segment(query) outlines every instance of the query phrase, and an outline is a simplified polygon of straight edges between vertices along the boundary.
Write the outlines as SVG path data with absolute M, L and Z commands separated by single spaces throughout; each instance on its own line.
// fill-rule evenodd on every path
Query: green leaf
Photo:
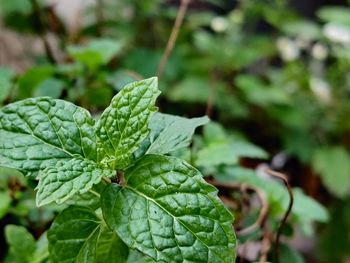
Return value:
M 147 141 L 148 147 L 147 154 L 164 154 L 175 151 L 182 148 L 187 147 L 190 143 L 195 130 L 199 126 L 203 125 L 209 122 L 209 118 L 205 116 L 203 117 L 190 119 L 167 114 L 159 113 L 155 113 L 151 119 L 149 126 L 150 130 L 149 140 Z
M 49 249 L 48 247 L 49 245 L 47 237 L 47 232 L 44 232 L 36 243 L 36 250 L 33 256 L 33 263 L 47 262 L 48 259 L 50 255 L 49 254 Z
M 198 151 L 196 159 L 196 165 L 201 166 L 214 166 L 222 164 L 226 164 L 228 165 L 233 164 L 237 164 L 239 160 L 239 157 L 235 152 L 234 148 L 229 145 L 225 143 L 213 143 L 203 148 L 199 151 Z
M 324 184 L 330 192 L 339 197 L 343 197 L 349 193 L 350 187 L 350 156 L 344 148 L 339 146 L 333 147 L 327 147 L 321 148 L 316 150 L 312 163 L 315 170 L 319 173 Z
M 283 263 L 287 263 L 291 262 L 296 263 L 305 263 L 305 261 L 300 253 L 292 247 L 284 244 L 281 245 L 280 258 L 280 262 Z
M 323 37 L 322 36 L 322 32 L 320 26 L 316 23 L 312 21 L 306 20 L 304 20 L 300 19 L 302 20 L 290 21 L 283 24 L 282 28 L 285 32 L 293 37 L 300 37 L 306 40 L 315 41 L 313 40 L 318 40 Z
M 68 161 L 62 162 L 58 162 L 55 167 L 49 167 L 40 172 L 38 177 L 39 179 L 38 189 L 36 201 L 38 206 L 41 206 L 55 201 L 57 204 L 61 204 L 74 195 L 78 193 L 83 194 L 90 190 L 94 185 L 100 182 L 103 176 L 112 177 L 116 171 L 99 168 L 96 163 L 86 159 L 77 158 L 73 158 Z
M 9 96 L 11 89 L 12 86 L 11 79 L 13 77 L 14 73 L 9 69 L 0 67 L 0 103 L 1 103 Z
M 58 79 L 52 78 L 48 78 L 39 84 L 34 93 L 34 96 L 38 97 L 43 96 L 48 96 L 54 98 L 58 98 L 60 97 L 65 85 L 66 84 L 62 81 Z
M 129 254 L 129 256 L 126 262 L 127 263 L 152 263 L 161 262 L 159 261 L 155 261 L 151 258 L 147 256 L 136 250 L 131 250 Z
M 65 204 L 79 206 L 88 207 L 94 210 L 99 208 L 100 206 L 100 193 L 104 190 L 105 186 L 106 185 L 102 182 L 98 184 L 93 186 L 88 192 L 81 194 L 76 194 L 69 199 L 65 201 Z
M 19 92 L 19 97 L 23 99 L 29 97 L 33 96 L 33 92 L 39 84 L 50 77 L 54 74 L 54 68 L 51 66 L 36 66 L 38 67 L 33 67 L 28 70 L 25 74 L 20 77 L 18 82 Z
M 99 233 L 101 220 L 96 215 L 93 211 L 87 208 L 75 206 L 71 206 L 60 213 L 56 218 L 47 234 L 49 242 L 49 247 L 51 258 L 53 262 L 66 262 L 64 263 L 75 262 L 94 263 L 96 258 L 96 246 Z
M 323 20 L 323 21 L 336 23 L 348 26 L 350 26 L 350 8 L 348 7 L 334 6 L 326 6 L 317 11 L 317 16 Z
M 217 197 L 217 190 L 203 180 L 202 175 L 194 168 L 185 162 L 174 157 L 155 155 L 146 155 L 136 162 L 134 166 L 125 171 L 126 186 L 122 187 L 118 185 L 109 185 L 101 196 L 102 211 L 106 222 L 129 247 L 137 249 L 157 260 L 162 260 L 168 262 L 224 262 L 231 263 L 234 259 L 235 238 L 232 225 L 232 216 Z
M 293 214 L 297 217 L 299 221 L 306 222 L 316 221 L 321 222 L 327 222 L 329 219 L 328 211 L 322 205 L 312 198 L 304 194 L 304 192 L 299 188 L 294 188 L 293 191 L 294 199 Z
M 79 46 L 69 46 L 68 51 L 69 55 L 73 57 L 77 61 L 88 66 L 90 69 L 94 69 L 99 66 L 107 64 L 114 56 L 120 52 L 123 46 L 123 43 L 119 41 L 110 39 L 100 39 L 89 42 L 87 46 L 83 47 Z
M 42 97 L 41 98 L 27 99 L 3 107 L 0 111 L 0 165 L 6 167 L 17 169 L 29 175 L 36 176 L 38 171 L 47 167 L 52 167 L 59 161 L 66 161 L 76 155 L 92 160 L 96 160 L 96 136 L 93 128 L 94 122 L 90 115 L 87 111 L 68 102 Z
M 286 91 L 280 87 L 271 86 L 265 83 L 259 78 L 255 76 L 242 74 L 235 77 L 235 82 L 236 86 L 243 92 L 248 102 L 263 107 L 267 107 L 273 104 L 281 105 L 288 104 L 290 100 L 290 97 Z
M 5 234 L 8 245 L 9 243 L 11 254 L 12 252 L 16 259 L 16 263 L 30 263 L 36 249 L 35 239 L 33 237 L 25 228 L 21 226 L 11 225 L 7 225 L 5 228 Z
M 242 141 L 231 142 L 230 140 L 226 141 L 211 143 L 207 146 L 202 148 L 197 154 L 196 164 L 202 166 L 213 166 L 222 164 L 226 164 L 228 165 L 233 164 L 237 164 L 240 157 L 253 158 L 264 159 L 268 156 L 266 152 L 262 149 L 248 142 Z
M 9 191 L 0 190 L 0 219 L 1 219 L 5 216 L 9 209 L 11 204 L 11 197 Z M 1 177 L 1 173 L 0 175 Z
M 157 87 L 157 78 L 151 78 L 129 84 L 122 89 L 112 100 L 111 104 L 103 113 L 96 126 L 98 142 L 98 158 L 100 162 L 110 167 L 122 169 L 128 166 L 132 159 L 132 154 L 138 149 L 142 142 L 147 136 L 149 132 L 148 123 L 152 115 L 156 110 L 155 101 L 160 92 Z
M 102 225 L 98 241 L 97 250 L 97 261 L 102 263 L 106 262 L 121 263 L 126 263 L 129 253 L 129 249 L 118 236 L 105 225 Z

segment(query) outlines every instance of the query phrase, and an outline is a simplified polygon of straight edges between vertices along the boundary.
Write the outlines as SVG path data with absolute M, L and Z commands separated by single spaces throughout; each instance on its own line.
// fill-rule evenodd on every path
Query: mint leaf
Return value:
M 67 263 L 74 262 L 89 262 L 94 263 L 96 258 L 96 247 L 101 221 L 91 209 L 75 206 L 71 206 L 60 213 L 54 221 L 47 235 L 49 242 L 49 247 L 51 258 L 53 262 L 63 262 Z
M 167 262 L 233 262 L 234 258 L 235 237 L 232 226 L 232 216 L 217 197 L 217 190 L 212 186 L 206 183 L 199 172 L 188 164 L 174 157 L 155 155 L 146 155 L 136 162 L 134 166 L 125 171 L 126 186 L 112 185 L 108 186 L 101 196 L 101 205 L 105 220 L 109 227 L 114 230 L 129 247 L 135 248 L 157 260 L 163 260 Z
M 7 225 L 5 229 L 5 234 L 8 245 L 9 243 L 11 253 L 13 254 L 15 258 L 17 263 L 28 263 L 32 262 L 32 259 L 36 249 L 35 239 L 33 237 L 27 230 L 25 227 L 13 225 Z
M 150 130 L 150 145 L 146 153 L 165 154 L 188 146 L 196 128 L 205 124 L 209 122 L 209 118 L 205 116 L 203 117 L 190 119 L 167 114 L 160 113 L 156 113 L 152 118 L 149 126 Z
M 103 262 L 124 263 L 127 261 L 129 253 L 129 249 L 118 236 L 105 225 L 102 225 L 98 241 L 97 250 L 97 262 Z
M 66 161 L 76 155 L 92 160 L 96 160 L 96 136 L 93 128 L 94 122 L 90 115 L 86 110 L 64 101 L 43 97 L 28 99 L 17 102 L 4 107 L 0 111 L 0 165 L 6 167 L 17 169 L 29 175 L 36 176 L 37 172 L 42 169 L 53 166 L 59 161 Z
M 126 262 L 127 263 L 157 263 L 153 259 L 147 256 L 136 250 L 131 250 L 129 254 L 129 256 Z M 161 262 L 163 261 L 159 261 L 157 262 Z
M 132 155 L 139 147 L 141 143 L 147 136 L 149 132 L 148 123 L 152 115 L 156 110 L 155 101 L 160 92 L 157 87 L 157 78 L 148 79 L 132 83 L 125 86 L 112 100 L 111 104 L 103 113 L 96 126 L 96 131 L 98 138 L 98 157 L 99 161 L 110 167 L 122 169 L 128 166 L 132 159 Z
M 65 162 L 58 162 L 56 166 L 47 168 L 39 173 L 39 183 L 37 187 L 38 191 L 36 200 L 38 207 L 55 201 L 56 203 L 60 204 L 70 198 L 77 193 L 84 194 L 94 186 L 92 185 L 99 183 L 103 176 L 111 177 L 116 173 L 112 170 L 102 169 L 98 167 L 96 163 L 86 159 L 77 158 L 73 158 Z
M 94 210 L 98 209 L 100 206 L 100 192 L 104 191 L 105 186 L 106 185 L 102 182 L 98 184 L 93 186 L 89 191 L 82 194 L 77 193 L 69 199 L 65 201 L 65 205 L 70 205 L 88 207 Z

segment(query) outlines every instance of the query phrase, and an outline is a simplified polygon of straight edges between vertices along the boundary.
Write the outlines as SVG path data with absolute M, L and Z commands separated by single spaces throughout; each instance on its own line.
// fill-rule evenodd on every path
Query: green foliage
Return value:
M 315 169 L 320 175 L 325 185 L 329 190 L 329 191 L 338 196 L 342 197 L 348 194 L 350 187 L 350 154 L 342 147 L 336 147 L 321 148 L 316 151 L 313 161 L 313 165 Z
M 5 234 L 7 242 L 10 247 L 10 255 L 14 258 L 16 262 L 21 263 L 37 263 L 46 262 L 49 256 L 48 251 L 48 244 L 46 236 L 46 233 L 42 234 L 42 235 L 38 241 L 35 240 L 31 233 L 29 233 L 25 227 L 13 225 L 7 225 L 5 229 Z
M 49 167 L 41 171 L 38 176 L 39 182 L 37 189 L 37 205 L 39 206 L 47 204 L 54 201 L 59 204 L 63 203 L 77 193 L 83 194 L 90 190 L 94 184 L 98 184 L 101 180 L 103 176 L 112 177 L 115 175 L 113 170 L 103 169 L 99 168 L 97 164 L 91 161 L 78 158 L 73 158 L 65 162 L 59 162 L 53 167 Z
M 52 202 L 78 204 L 84 203 L 86 207 L 73 205 L 63 210 L 57 217 L 48 232 L 50 257 L 53 262 L 103 262 L 107 261 L 126 262 L 128 255 L 128 247 L 136 249 L 156 260 L 211 262 L 232 262 L 235 257 L 235 237 L 232 226 L 233 217 L 217 197 L 217 190 L 204 181 L 199 171 L 180 159 L 150 153 L 166 153 L 188 146 L 195 128 L 208 122 L 208 117 L 189 119 L 163 114 L 159 114 L 149 123 L 153 114 L 156 110 L 155 101 L 159 93 L 156 78 L 151 78 L 126 85 L 112 100 L 111 104 L 103 113 L 96 124 L 87 111 L 70 103 L 60 100 L 43 97 L 23 100 L 6 106 L 0 110 L 1 153 L 0 165 L 17 169 L 39 181 L 37 188 L 37 205 L 41 206 Z M 95 202 L 86 203 L 89 193 L 98 198 L 101 193 L 102 218 L 100 209 L 94 206 Z M 104 184 L 116 179 L 117 170 L 123 170 L 124 175 L 117 177 L 121 184 Z M 33 237 L 30 251 L 22 252 L 23 256 L 34 254 L 35 244 Z M 142 142 L 149 142 L 147 150 L 142 152 Z M 138 150 L 142 155 L 135 160 L 134 153 Z M 10 246 L 16 242 L 9 239 Z
M 74 156 L 78 155 L 86 159 L 96 160 L 96 144 L 95 133 L 93 129 L 94 121 L 86 110 L 64 101 L 41 97 L 40 98 L 23 100 L 3 107 L 0 111 L 0 162 L 1 166 L 18 169 L 30 176 L 35 177 L 38 171 L 48 167 L 55 166 L 58 161 L 68 160 Z
M 126 187 L 111 185 L 103 192 L 102 201 L 102 210 L 107 223 L 121 238 L 126 244 L 145 253 L 158 261 L 160 260 L 176 262 L 192 261 L 197 262 L 232 262 L 234 257 L 235 237 L 232 232 L 232 217 L 216 196 L 218 190 L 204 182 L 199 172 L 184 162 L 173 157 L 168 157 L 149 154 L 137 161 L 134 166 L 125 172 Z
M 196 128 L 199 126 L 205 125 L 209 121 L 208 117 L 195 118 L 189 119 L 167 114 L 157 113 L 152 116 L 149 127 L 150 129 L 149 141 L 147 141 L 147 153 L 158 154 L 166 154 L 180 149 L 189 146 L 192 137 Z
M 5 230 L 6 234 L 7 242 L 9 243 L 11 251 L 15 256 L 16 260 L 20 263 L 25 262 L 31 262 L 31 257 L 32 257 L 34 253 L 36 248 L 35 244 L 35 240 L 31 234 L 23 227 L 12 225 L 8 225 Z
M 0 0 L 1 30 L 5 45 L 0 55 L 4 66 L 9 56 L 14 56 L 5 67 L 0 67 L 0 106 L 14 102 L 0 110 L 0 165 L 18 169 L 27 177 L 12 169 L 0 167 L 0 225 L 18 224 L 28 228 L 37 237 L 50 225 L 56 214 L 70 206 L 86 209 L 99 221 L 98 234 L 81 247 L 81 259 L 88 255 L 97 262 L 113 262 L 117 258 L 124 262 L 156 262 L 147 255 L 125 245 L 126 241 L 104 223 L 100 201 L 106 185 L 112 182 L 117 196 L 130 193 L 125 178 L 138 162 L 156 154 L 177 157 L 198 168 L 206 179 L 225 184 L 254 187 L 265 193 L 269 209 L 265 225 L 249 236 L 239 236 L 241 245 L 249 247 L 250 242 L 261 244 L 263 230 L 274 234 L 289 201 L 286 189 L 259 169 L 253 170 L 259 163 L 272 161 L 272 165 L 286 172 L 292 184 L 295 203 L 283 233 L 280 263 L 302 262 L 301 255 L 294 247 L 295 241 L 284 245 L 285 240 L 294 238 L 299 231 L 319 242 L 320 252 L 306 251 L 328 262 L 341 262 L 348 258 L 350 242 L 344 233 L 349 232 L 350 215 L 347 204 L 350 186 L 349 149 L 350 112 L 349 99 L 350 31 L 349 6 L 324 6 L 314 12 L 318 19 L 305 17 L 296 9 L 285 0 L 261 1 L 242 1 L 238 4 L 220 0 L 205 0 L 190 5 L 159 84 L 163 94 L 158 104 L 161 110 L 174 114 L 197 116 L 206 112 L 214 122 L 197 129 L 208 122 L 208 117 L 188 118 L 155 112 L 154 102 L 159 93 L 154 79 L 131 83 L 156 73 L 176 16 L 177 8 L 172 1 L 96 1 L 102 3 L 98 10 L 94 6 L 79 14 L 79 26 L 71 28 L 60 11 L 60 4 L 49 6 L 38 0 L 41 23 L 58 63 L 50 64 L 44 53 L 27 55 L 27 48 L 41 46 L 29 40 L 36 37 L 40 41 L 37 14 L 30 1 Z M 252 225 L 260 212 L 254 191 L 248 189 L 249 209 L 246 209 L 246 192 L 219 187 L 219 194 L 236 215 L 235 229 Z M 24 45 L 25 58 L 34 64 L 29 68 L 21 65 L 21 55 L 7 50 L 7 39 L 11 29 L 34 34 L 17 37 Z M 43 249 L 27 255 L 33 263 L 49 262 L 46 235 L 42 235 Z M 112 197 L 119 205 L 129 210 L 130 203 Z M 133 196 L 142 203 L 154 193 L 146 193 L 145 197 Z M 18 261 L 10 252 L 4 262 Z M 133 243 L 141 246 L 145 233 Z M 305 193 L 325 202 L 326 208 Z M 79 253 L 70 243 L 67 248 Z M 146 254 L 155 254 L 152 246 Z M 277 162 L 281 155 L 285 160 Z
M 14 75 L 14 72 L 11 70 L 7 68 L 0 67 L 0 104 L 2 104 L 5 99 L 10 95 L 12 84 L 11 80 Z
M 101 40 L 96 40 L 89 42 L 85 47 L 77 46 L 69 46 L 67 50 L 69 55 L 76 61 L 86 66 L 91 70 L 95 70 L 97 67 L 105 65 L 117 54 L 121 51 L 123 44 L 114 40 L 110 39 L 99 39 Z
M 152 78 L 147 80 L 133 83 L 124 87 L 119 94 L 114 97 L 109 107 L 104 111 L 99 120 L 96 127 L 98 142 L 98 158 L 101 163 L 108 167 L 122 169 L 128 166 L 131 162 L 132 155 L 139 147 L 142 142 L 148 135 L 148 122 L 152 115 L 156 110 L 154 104 L 159 92 L 157 88 L 157 78 Z

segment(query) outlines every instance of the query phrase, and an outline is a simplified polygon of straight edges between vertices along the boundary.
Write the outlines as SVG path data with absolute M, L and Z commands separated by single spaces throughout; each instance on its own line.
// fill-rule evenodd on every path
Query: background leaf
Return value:
M 349 193 L 350 187 L 350 155 L 344 148 L 340 147 L 324 147 L 316 150 L 314 157 L 312 161 L 315 169 L 321 176 L 323 182 L 330 192 L 339 197 L 343 197 Z
M 205 116 L 206 117 L 194 118 L 190 119 L 167 114 L 159 113 L 155 113 L 151 119 L 149 126 L 150 130 L 149 141 L 149 147 L 146 153 L 153 154 L 166 154 L 173 151 L 189 146 L 190 143 L 195 130 L 198 126 L 202 126 L 209 122 L 209 118 Z
M 7 225 L 5 229 L 5 234 L 7 242 L 10 246 L 10 250 L 14 255 L 16 259 L 17 263 L 31 263 L 32 261 L 33 256 L 36 249 L 35 239 L 33 237 L 27 230 L 25 227 L 13 225 Z

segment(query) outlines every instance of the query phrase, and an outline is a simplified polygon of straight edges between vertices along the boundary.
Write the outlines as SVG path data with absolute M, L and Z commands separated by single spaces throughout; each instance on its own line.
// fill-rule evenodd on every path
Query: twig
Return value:
M 267 227 L 264 227 L 264 232 L 262 241 L 261 242 L 261 249 L 260 253 L 259 262 L 266 262 L 267 260 L 267 256 L 270 249 L 271 248 L 270 235 L 267 229 L 265 229 Z
M 207 180 L 207 182 L 217 187 L 218 187 L 235 190 L 239 190 L 243 192 L 247 189 L 254 191 L 257 195 L 260 201 L 261 207 L 259 215 L 256 221 L 251 225 L 250 226 L 239 231 L 237 231 L 237 235 L 241 236 L 249 234 L 253 232 L 263 225 L 265 223 L 268 213 L 269 207 L 265 193 L 260 189 L 256 187 L 245 184 L 228 183 L 224 183 L 213 180 Z
M 216 87 L 214 83 L 213 76 L 210 79 L 210 88 L 207 100 L 206 111 L 206 115 L 209 117 L 211 117 L 213 109 L 213 105 L 215 100 L 216 92 Z
M 176 19 L 174 24 L 169 38 L 167 44 L 166 48 L 162 56 L 160 63 L 158 67 L 157 74 L 157 75 L 159 79 L 162 75 L 165 69 L 165 67 L 171 54 L 178 36 L 179 31 L 182 25 L 190 0 L 181 0 L 181 3 L 177 14 Z
M 37 30 L 40 37 L 43 43 L 44 48 L 48 59 L 51 64 L 56 64 L 57 62 L 53 54 L 53 52 L 49 42 L 46 38 L 45 35 L 44 24 L 42 20 L 40 8 L 38 3 L 37 0 L 29 0 L 32 6 L 33 14 L 33 18 L 37 27 Z
M 259 215 L 256 221 L 251 225 L 237 232 L 237 235 L 244 236 L 242 235 L 247 235 L 253 232 L 264 225 L 265 222 L 268 214 L 269 209 L 269 205 L 267 201 L 266 194 L 261 189 L 251 186 L 245 186 L 249 189 L 254 191 L 257 195 L 260 202 L 261 207 Z
M 96 0 L 96 8 L 95 12 L 96 18 L 96 24 L 97 36 L 101 36 L 103 32 L 103 25 L 104 21 L 103 10 L 103 0 Z
M 290 199 L 288 207 L 281 221 L 277 231 L 276 238 L 274 246 L 274 249 L 275 263 L 279 263 L 279 251 L 280 237 L 282 233 L 282 231 L 285 225 L 289 215 L 291 212 L 293 205 L 294 201 L 294 197 L 292 191 L 292 189 L 289 183 L 287 176 L 282 173 L 274 171 L 270 169 L 266 169 L 265 172 L 272 176 L 273 176 L 282 180 L 287 188 L 289 195 Z

